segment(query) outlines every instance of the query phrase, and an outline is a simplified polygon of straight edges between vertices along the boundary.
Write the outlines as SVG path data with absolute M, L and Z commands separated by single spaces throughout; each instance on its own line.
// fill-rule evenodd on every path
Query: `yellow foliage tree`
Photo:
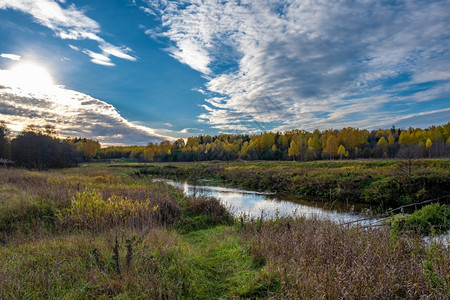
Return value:
M 329 135 L 326 142 L 326 149 L 323 151 L 330 156 L 330 159 L 334 158 L 336 156 L 338 149 L 338 143 L 337 138 L 333 135 Z
M 340 145 L 337 151 L 337 154 L 340 155 L 340 159 L 342 159 L 343 156 L 348 157 L 349 154 L 347 150 L 346 152 L 345 146 L 341 145 Z
M 296 156 L 300 155 L 300 148 L 294 140 L 292 140 L 290 144 L 290 146 L 288 152 L 289 157 L 292 157 L 294 161 L 296 157 Z

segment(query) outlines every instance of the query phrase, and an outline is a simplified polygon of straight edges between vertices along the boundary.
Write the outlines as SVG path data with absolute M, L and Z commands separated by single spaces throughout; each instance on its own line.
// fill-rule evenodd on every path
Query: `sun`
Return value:
M 55 85 L 54 81 L 50 73 L 43 67 L 38 64 L 30 62 L 25 62 L 15 66 L 10 70 L 12 76 L 11 81 L 18 87 L 23 88 L 27 90 L 33 91 L 44 92 L 54 87 Z

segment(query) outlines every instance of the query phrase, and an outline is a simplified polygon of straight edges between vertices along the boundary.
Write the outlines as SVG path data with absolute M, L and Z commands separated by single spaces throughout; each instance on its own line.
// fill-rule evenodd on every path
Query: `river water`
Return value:
M 244 214 L 250 217 L 256 217 L 273 218 L 277 216 L 284 216 L 288 215 L 295 216 L 304 216 L 308 218 L 313 218 L 326 219 L 341 223 L 352 222 L 363 219 L 366 219 L 358 222 L 364 225 L 372 224 L 378 221 L 376 218 L 369 219 L 362 212 L 366 212 L 370 211 L 370 207 L 342 202 L 335 202 L 331 204 L 329 202 L 303 201 L 291 197 L 232 188 L 216 186 L 200 185 L 194 185 L 187 182 L 176 181 L 167 179 L 156 179 L 153 181 L 163 182 L 183 190 L 186 195 L 191 195 L 199 196 L 201 195 L 214 197 L 220 200 L 229 210 L 233 215 L 237 216 Z

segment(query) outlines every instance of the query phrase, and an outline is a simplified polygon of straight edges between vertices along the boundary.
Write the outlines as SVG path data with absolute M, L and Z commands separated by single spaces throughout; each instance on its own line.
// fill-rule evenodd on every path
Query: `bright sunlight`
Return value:
M 23 88 L 35 92 L 43 92 L 55 86 L 55 84 L 53 79 L 49 72 L 43 67 L 34 63 L 28 62 L 26 63 L 22 63 L 17 65 L 11 69 L 11 81 L 15 86 Z

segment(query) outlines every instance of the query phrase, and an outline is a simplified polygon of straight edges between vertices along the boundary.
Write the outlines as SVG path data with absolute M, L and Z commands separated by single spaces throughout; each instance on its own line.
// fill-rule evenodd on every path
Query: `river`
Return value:
M 293 197 L 285 196 L 281 196 L 269 193 L 264 193 L 239 189 L 216 186 L 202 185 L 194 185 L 187 182 L 176 181 L 168 179 L 156 179 L 153 181 L 163 182 L 183 190 L 186 195 L 193 195 L 198 196 L 203 195 L 217 198 L 226 206 L 233 215 L 237 216 L 244 214 L 250 217 L 255 217 L 273 218 L 277 216 L 284 216 L 288 215 L 297 216 L 304 216 L 308 218 L 313 218 L 326 219 L 341 223 L 352 222 L 362 219 L 359 223 L 364 225 L 373 224 L 379 220 L 375 218 L 369 219 L 362 212 L 367 212 L 371 210 L 369 206 L 354 204 L 350 204 L 343 202 L 332 202 L 334 203 L 315 201 L 302 201 Z

